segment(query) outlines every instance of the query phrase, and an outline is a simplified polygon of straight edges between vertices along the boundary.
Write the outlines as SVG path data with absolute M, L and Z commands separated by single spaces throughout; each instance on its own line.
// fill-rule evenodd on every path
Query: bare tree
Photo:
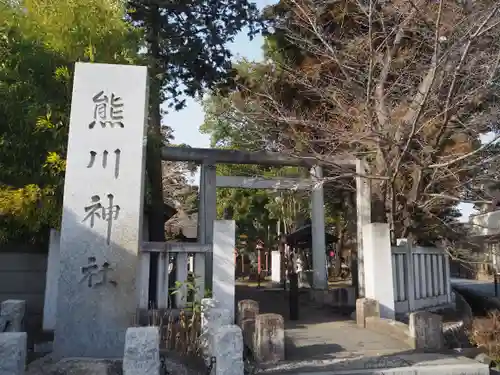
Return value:
M 186 162 L 182 162 L 162 161 L 162 182 L 164 203 L 165 203 L 174 208 L 179 212 L 185 212 L 186 214 L 190 214 L 197 210 L 197 200 L 198 188 L 190 184 L 189 176 L 193 174 L 195 170 L 195 167 Z
M 334 155 L 365 158 L 370 166 L 369 178 L 372 184 L 374 220 L 388 222 L 396 238 L 432 232 L 445 228 L 449 237 L 463 235 L 463 228 L 457 229 L 450 218 L 457 215 L 455 207 L 458 202 L 489 203 L 493 200 L 488 188 L 499 178 L 497 142 L 500 135 L 497 123 L 499 118 L 498 96 L 500 49 L 500 5 L 499 1 L 406 0 L 380 1 L 374 0 L 286 0 L 279 3 L 274 9 L 273 37 L 281 56 L 263 64 L 255 64 L 249 69 L 261 75 L 257 83 L 244 79 L 224 114 L 238 119 L 235 123 L 256 135 L 268 147 L 295 154 L 312 153 L 320 160 Z M 338 175 L 347 176 L 346 171 L 332 164 Z M 480 141 L 487 132 L 490 136 L 487 142 Z

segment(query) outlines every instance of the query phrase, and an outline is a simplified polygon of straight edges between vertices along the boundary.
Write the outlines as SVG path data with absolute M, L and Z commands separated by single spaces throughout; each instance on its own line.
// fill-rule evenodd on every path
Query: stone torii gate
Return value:
M 362 232 L 363 225 L 371 222 L 371 207 L 370 184 L 366 174 L 367 168 L 365 163 L 358 159 L 342 159 L 327 156 L 323 161 L 311 156 L 295 157 L 273 152 L 254 152 L 233 150 L 173 147 L 164 147 L 161 154 L 163 160 L 172 161 L 189 161 L 201 164 L 198 221 L 198 241 L 202 244 L 211 244 L 213 240 L 213 224 L 216 217 L 216 187 L 223 187 L 269 189 L 306 189 L 312 191 L 312 211 L 311 215 L 312 231 L 313 285 L 315 289 L 328 289 L 326 262 L 323 179 L 323 167 L 330 165 L 343 165 L 355 168 L 356 183 L 358 271 L 359 295 L 364 296 L 363 248 L 362 243 Z M 237 176 L 216 176 L 216 164 L 249 164 L 267 166 L 293 166 L 311 168 L 311 179 L 285 178 L 253 178 Z M 211 289 L 213 262 L 210 254 L 205 254 L 205 270 L 194 270 L 199 275 L 205 275 L 205 286 Z

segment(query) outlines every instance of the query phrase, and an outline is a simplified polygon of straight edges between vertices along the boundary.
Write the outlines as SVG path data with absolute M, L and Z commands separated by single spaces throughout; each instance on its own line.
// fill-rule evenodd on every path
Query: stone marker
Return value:
M 123 360 L 123 375 L 160 375 L 160 356 L 159 352 L 160 346 L 160 334 L 159 327 L 148 326 L 150 327 L 132 327 L 127 329 L 126 334 L 125 348 Z
M 23 332 L 10 332 L 6 333 L 0 333 L 0 375 L 23 375 L 25 372 L 27 349 L 27 333 Z
M 209 309 L 209 313 L 205 313 L 203 318 L 202 333 L 200 337 L 200 348 L 207 363 L 207 365 L 210 361 L 210 357 L 214 355 L 214 349 L 219 343 L 213 341 L 214 334 L 223 326 L 230 325 L 232 324 L 232 316 L 230 311 L 226 309 L 216 308 Z
M 6 321 L 5 332 L 25 332 L 24 319 L 26 311 L 26 301 L 22 300 L 4 300 L 0 305 L 0 320 Z
M 74 80 L 68 145 L 60 244 L 60 272 L 57 295 L 57 316 L 53 349 L 57 357 L 88 357 L 113 358 L 122 357 L 126 330 L 132 323 L 138 302 L 136 283 L 138 252 L 142 242 L 143 192 L 146 137 L 147 100 L 148 96 L 147 67 L 100 64 L 76 63 Z
M 201 325 L 200 348 L 205 360 L 207 364 L 210 362 L 210 358 L 213 354 L 213 334 L 222 326 L 232 324 L 232 318 L 231 311 L 218 307 L 221 305 L 214 298 L 205 298 L 201 300 Z
M 204 327 L 204 331 L 208 331 L 212 330 L 213 331 L 215 327 L 219 327 L 224 325 L 228 325 L 232 324 L 232 314 L 230 310 L 219 308 L 212 308 L 209 313 L 204 314 L 205 323 L 203 327 Z
M 202 321 L 201 323 L 202 327 L 202 332 L 212 329 L 216 326 L 228 325 L 231 324 L 232 318 L 230 310 L 219 307 L 219 303 L 213 299 L 205 298 L 201 301 Z
M 444 338 L 442 330 L 442 316 L 425 311 L 418 311 L 410 314 L 409 323 L 410 336 L 415 340 L 415 349 L 426 350 L 442 350 L 444 347 Z
M 376 300 L 365 298 L 361 298 L 356 301 L 356 322 L 359 327 L 366 328 L 366 317 L 380 317 L 379 306 L 378 302 Z
M 231 324 L 235 323 L 235 258 L 234 254 L 235 244 L 235 221 L 231 220 L 215 220 L 214 225 L 213 250 L 213 298 L 219 303 L 221 308 L 229 310 L 231 315 Z
M 285 359 L 285 345 L 284 324 L 284 320 L 282 316 L 277 314 L 259 314 L 256 319 L 255 328 L 255 349 L 256 357 L 259 362 L 277 362 Z
M 255 319 L 256 317 L 259 313 L 259 304 L 258 302 L 253 300 L 248 299 L 246 300 L 242 300 L 238 302 L 238 324 L 241 328 L 241 323 L 243 320 L 250 319 Z
M 243 353 L 243 338 L 241 329 L 235 325 L 227 325 L 218 328 L 213 337 L 214 344 L 218 343 L 213 346 L 213 355 L 216 359 L 215 368 L 215 375 L 240 375 L 244 374 Z
M 218 307 L 219 305 L 215 299 L 211 298 L 203 298 L 201 301 L 201 321 L 202 331 L 209 322 L 210 320 L 210 314 L 211 310 Z

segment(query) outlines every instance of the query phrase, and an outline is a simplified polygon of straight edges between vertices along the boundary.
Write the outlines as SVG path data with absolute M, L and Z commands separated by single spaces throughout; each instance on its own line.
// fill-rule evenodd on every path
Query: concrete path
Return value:
M 298 321 L 289 321 L 288 302 L 285 294 L 281 289 L 258 288 L 239 285 L 236 290 L 236 300 L 253 299 L 260 302 L 260 313 L 277 313 L 283 315 L 285 320 L 286 360 L 277 364 L 259 364 L 256 375 L 328 375 L 449 375 L 453 374 L 468 375 L 490 375 L 488 366 L 460 356 L 431 353 L 417 353 L 409 348 L 406 344 L 390 337 L 357 327 L 347 311 L 342 312 L 314 307 L 308 300 L 306 294 L 302 294 Z
M 299 363 L 282 363 L 275 365 L 270 365 L 259 370 L 259 375 L 304 375 L 308 374 L 323 375 L 459 375 L 490 375 L 490 370 L 487 365 L 478 362 L 464 357 L 431 353 L 398 353 L 398 354 L 379 356 L 360 356 L 319 361 L 306 361 Z
M 381 334 L 357 327 L 354 321 L 349 318 L 352 311 L 341 312 L 330 309 L 318 308 L 308 301 L 307 294 L 301 292 L 299 317 L 298 321 L 289 321 L 289 307 L 286 295 L 282 290 L 250 287 L 239 285 L 236 290 L 236 300 L 253 299 L 260 302 L 260 313 L 276 313 L 284 316 L 285 322 L 286 358 L 291 361 L 312 360 L 323 360 L 342 357 L 348 357 L 360 354 L 367 355 L 382 355 L 403 352 L 411 349 L 403 342 Z

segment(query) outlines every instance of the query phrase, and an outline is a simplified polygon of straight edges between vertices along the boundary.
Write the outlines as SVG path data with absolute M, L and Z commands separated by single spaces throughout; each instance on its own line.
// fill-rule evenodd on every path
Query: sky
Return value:
M 192 98 L 187 98 L 187 104 L 183 110 L 176 112 L 169 113 L 163 117 L 164 123 L 173 129 L 176 144 L 187 144 L 193 147 L 207 148 L 210 144 L 210 140 L 208 135 L 200 133 L 199 128 L 204 119 L 204 113 L 201 104 Z M 264 41 L 262 36 L 259 35 L 250 41 L 246 34 L 246 29 L 236 36 L 233 42 L 229 44 L 230 51 L 233 53 L 233 60 L 237 60 L 244 58 L 254 61 L 261 61 L 263 58 L 262 46 Z M 269 5 L 275 4 L 278 1 L 272 0 L 256 0 L 255 2 L 261 10 Z M 192 177 L 192 184 L 198 185 L 199 177 L 198 173 Z
M 201 104 L 192 98 L 187 98 L 187 104 L 183 110 L 169 113 L 163 117 L 164 123 L 174 129 L 175 144 L 187 144 L 193 147 L 207 148 L 210 144 L 210 140 L 208 135 L 200 133 L 199 128 L 204 119 L 204 113 Z M 260 61 L 264 58 L 262 49 L 263 41 L 262 36 L 255 37 L 251 42 L 248 38 L 245 31 L 243 31 L 235 37 L 234 42 L 230 43 L 229 47 L 234 56 L 233 59 L 244 58 L 255 61 Z M 459 207 L 462 213 L 461 221 L 467 221 L 469 216 L 473 211 L 472 204 L 460 204 Z M 256 3 L 260 9 L 278 2 L 273 0 L 257 0 Z M 190 183 L 198 186 L 199 178 L 199 172 L 190 178 Z

